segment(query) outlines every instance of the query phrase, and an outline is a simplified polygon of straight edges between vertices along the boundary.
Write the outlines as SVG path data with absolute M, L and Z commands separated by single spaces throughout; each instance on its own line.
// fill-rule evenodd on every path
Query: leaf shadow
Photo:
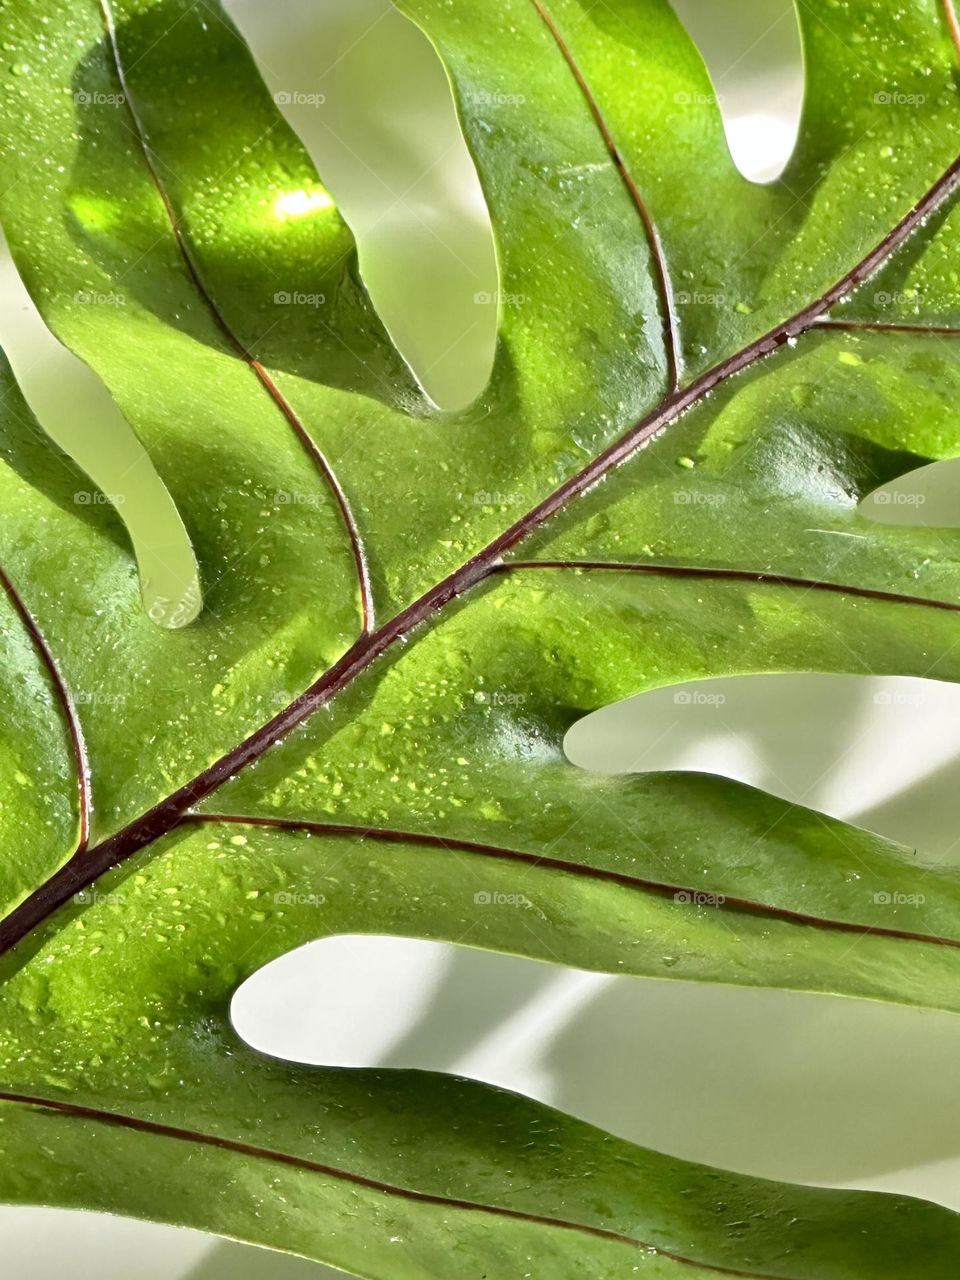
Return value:
M 960 1052 L 960 1022 L 951 1014 L 824 995 L 596 974 L 450 945 L 432 999 L 404 1035 L 380 1052 L 370 1047 L 338 1069 L 349 1077 L 414 1072 L 478 1081 L 538 1101 L 628 1142 L 712 1166 L 787 1182 L 856 1186 L 886 1177 L 890 1189 L 912 1193 L 911 1169 L 960 1158 L 960 1097 L 955 1086 L 955 1065 Z M 321 944 L 300 977 L 303 991 L 321 991 L 328 980 Z M 280 1034 L 303 1035 L 304 1025 L 322 1023 L 325 1015 L 297 1000 L 297 1024 Z M 406 1006 L 414 993 L 391 988 L 390 1000 Z M 289 1038 L 282 1060 L 305 1062 Z M 338 1061 L 337 1030 L 326 1050 Z M 324 1060 L 324 1047 L 314 1039 L 315 1060 Z M 367 948 L 377 948 L 376 939 L 356 939 Z M 951 1196 L 941 1181 L 933 1194 Z
M 575 765 L 608 774 L 679 769 L 713 773 L 739 780 L 790 802 L 830 814 L 915 849 L 923 861 L 955 860 L 955 793 L 960 771 L 960 736 L 955 729 L 960 690 L 943 682 L 916 678 L 799 671 L 712 678 L 651 690 L 609 705 L 581 719 L 566 735 L 565 750 Z
M 342 1280 L 343 1272 L 299 1257 L 249 1245 L 229 1241 L 216 1244 L 185 1276 L 182 1280 L 327 1280 Z
M 926 856 L 940 862 L 955 864 L 960 860 L 956 802 L 960 778 L 960 750 L 937 768 L 925 773 L 915 781 L 856 813 L 854 819 L 858 825 L 884 834 L 889 838 L 922 850 Z
M 960 1155 L 960 1101 L 955 1088 L 955 1064 L 960 1053 L 960 1024 L 949 1014 L 821 995 L 639 980 L 614 982 L 574 1010 L 566 1023 L 524 1063 L 525 1078 L 542 1081 L 541 1100 L 631 1141 L 692 1159 L 786 1181 L 850 1184 Z M 739 681 L 748 692 L 739 717 L 761 787 L 816 805 L 849 790 L 840 766 L 869 732 L 871 715 L 897 697 L 877 681 L 827 676 L 817 697 L 805 679 L 786 680 L 772 719 L 769 686 L 758 680 Z M 548 965 L 492 989 L 474 955 L 466 948 L 454 953 L 428 1007 L 382 1061 L 384 1066 L 470 1072 L 470 1054 L 519 1013 L 536 1022 L 552 979 Z M 960 751 L 954 750 L 942 762 L 880 800 L 856 806 L 856 788 L 847 797 L 850 820 L 922 851 L 927 859 L 940 862 L 955 858 L 956 828 L 953 800 L 960 775 Z M 895 771 L 904 751 L 911 754 L 910 735 L 886 735 L 885 758 Z M 640 718 L 649 694 L 634 701 Z M 924 732 L 921 711 L 912 732 Z M 793 735 L 784 732 L 784 719 L 792 720 Z
M 475 963 L 475 954 L 458 947 L 453 950 L 429 1004 L 415 1024 L 409 1027 L 401 1039 L 394 1043 L 378 1064 L 385 1067 L 404 1067 L 412 1060 L 430 1063 L 433 1070 L 448 1069 L 502 1025 L 507 1018 L 534 1006 L 554 980 L 555 972 L 550 966 L 504 956 L 508 963 L 513 962 L 508 979 L 495 987 L 487 981 L 481 965 Z
M 118 22 L 114 39 L 125 74 L 135 74 L 135 84 L 119 78 L 113 42 L 106 34 L 79 58 L 71 81 L 77 142 L 66 191 L 65 226 L 78 251 L 102 273 L 102 291 L 75 296 L 72 304 L 124 308 L 129 294 L 144 311 L 203 345 L 235 355 L 250 349 L 265 366 L 346 391 L 357 391 L 389 405 L 424 412 L 431 411 L 407 365 L 387 335 L 361 279 L 356 246 L 304 147 L 266 90 L 249 50 L 226 19 L 207 24 L 201 11 L 185 13 L 167 0 Z M 177 172 L 162 157 L 168 117 L 176 128 L 191 120 L 192 145 L 181 150 Z M 322 203 L 306 214 L 277 212 L 282 198 L 309 200 L 309 192 L 322 192 Z
M 960 1155 L 960 1101 L 954 1073 L 960 1049 L 960 1027 L 952 1015 L 816 995 L 640 981 L 611 985 L 582 1007 L 546 1050 L 543 1064 L 553 1080 L 553 1104 L 631 1141 L 689 1159 L 777 1180 L 846 1185 Z

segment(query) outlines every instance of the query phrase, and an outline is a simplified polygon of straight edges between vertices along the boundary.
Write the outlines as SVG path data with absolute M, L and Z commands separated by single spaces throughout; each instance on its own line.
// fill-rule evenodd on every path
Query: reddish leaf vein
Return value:
M 464 852 L 592 878 L 680 900 L 686 895 L 692 903 L 700 894 L 713 892 L 706 885 L 694 886 L 664 882 L 610 869 L 475 841 L 402 830 L 368 827 L 351 824 L 321 823 L 304 819 L 190 812 L 183 821 L 202 823 L 224 823 L 300 832 L 320 836 L 343 836 L 395 844 L 410 844 Z M 935 934 L 860 923 L 815 915 L 717 891 L 711 909 L 747 913 L 827 930 L 883 937 L 960 948 L 960 940 Z
M 634 179 L 601 109 L 571 49 L 542 0 L 531 0 L 563 56 L 585 100 L 611 158 L 642 219 L 649 246 L 663 310 L 663 322 L 670 392 L 676 392 L 680 380 L 680 352 L 679 329 L 671 281 L 661 240 L 654 219 Z
M 73 755 L 77 782 L 78 804 L 78 844 L 74 856 L 85 852 L 89 836 L 90 801 L 89 790 L 89 767 L 83 733 L 69 689 L 39 625 L 6 572 L 0 567 L 0 582 L 29 635 L 53 686 L 65 718 Z

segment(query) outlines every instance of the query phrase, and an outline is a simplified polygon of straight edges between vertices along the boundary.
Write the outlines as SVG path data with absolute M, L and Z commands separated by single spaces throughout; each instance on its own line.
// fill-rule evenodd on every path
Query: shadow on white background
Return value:
M 954 1067 L 960 1056 L 960 1021 L 953 1015 L 889 1008 L 871 1002 L 605 975 L 443 943 L 353 935 L 320 941 L 276 961 L 249 980 L 234 999 L 233 1018 L 238 1033 L 259 1050 L 304 1062 L 441 1070 L 522 1092 L 634 1142 L 689 1158 L 776 1179 L 832 1184 L 901 1186 L 904 1167 L 936 1163 L 959 1152 L 960 1112 Z M 927 1193 L 960 1209 L 960 1191 L 928 1180 Z

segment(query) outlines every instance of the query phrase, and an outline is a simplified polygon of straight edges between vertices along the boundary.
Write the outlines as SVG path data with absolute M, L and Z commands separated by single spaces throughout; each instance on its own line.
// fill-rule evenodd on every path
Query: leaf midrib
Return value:
M 834 305 L 869 278 L 908 240 L 918 227 L 960 188 L 960 155 L 920 199 L 870 251 L 818 298 L 684 386 L 672 391 L 607 448 L 473 556 L 376 629 L 362 631 L 355 643 L 300 696 L 198 775 L 96 846 L 79 852 L 0 922 L 0 957 L 11 949 L 84 885 L 176 828 L 192 807 L 298 727 L 374 663 L 385 652 L 450 603 L 505 567 L 502 558 L 543 524 L 593 487 L 728 379 L 815 328 Z M 893 596 L 892 600 L 949 608 L 949 603 Z M 107 0 L 99 0 L 110 32 L 113 18 Z M 835 584 L 811 583 L 829 590 L 844 590 Z M 120 75 L 119 52 L 110 36 Z M 733 577 L 740 571 L 717 571 Z M 126 96 L 136 121 L 131 95 Z
M 102 875 L 187 820 L 196 820 L 192 807 L 261 755 L 328 702 L 411 628 L 400 628 L 401 615 L 367 638 L 379 646 L 372 655 L 363 637 L 307 691 L 239 745 L 190 782 L 107 839 L 75 856 L 0 922 L 0 956 L 4 955 L 78 891 L 91 885 Z M 600 571 L 748 582 L 845 595 L 901 605 L 960 612 L 960 603 L 758 571 L 679 565 L 570 561 L 515 561 L 491 563 L 484 577 L 517 571 L 553 570 Z M 934 936 L 918 935 L 917 941 L 936 940 Z

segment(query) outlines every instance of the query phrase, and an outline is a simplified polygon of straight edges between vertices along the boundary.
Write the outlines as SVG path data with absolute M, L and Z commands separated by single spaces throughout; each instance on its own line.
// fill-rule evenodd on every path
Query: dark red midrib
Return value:
M 39 624 L 33 616 L 13 582 L 4 569 L 0 566 L 0 583 L 27 632 L 54 689 L 66 722 L 76 774 L 78 813 L 78 842 L 73 857 L 86 851 L 89 836 L 90 816 L 89 767 L 83 733 L 70 692 Z
M 662 317 L 668 372 L 668 382 L 671 393 L 678 389 L 680 380 L 680 347 L 679 328 L 671 283 L 664 250 L 653 216 L 636 183 L 599 104 L 590 87 L 571 49 L 546 6 L 541 0 L 530 0 L 550 33 L 574 78 L 584 98 L 609 154 L 642 220 L 650 250 L 663 313 Z
M 0 1090 L 0 1102 L 30 1107 L 161 1137 L 202 1145 L 318 1174 L 400 1199 L 454 1210 L 479 1213 L 534 1225 L 574 1232 L 640 1249 L 678 1264 L 702 1269 L 718 1275 L 749 1280 L 785 1280 L 771 1274 L 732 1268 L 700 1261 L 615 1230 L 573 1220 L 529 1213 L 522 1210 L 422 1191 L 383 1181 L 304 1157 L 212 1134 L 151 1121 L 124 1113 L 95 1108 L 34 1095 Z
M 80 857 L 75 857 L 0 922 L 0 955 L 5 953 L 77 891 L 120 862 L 175 828 L 187 811 L 304 722 L 371 665 L 398 640 L 406 636 L 452 600 L 481 583 L 499 568 L 504 555 L 540 526 L 602 480 L 672 422 L 730 378 L 806 332 L 846 294 L 863 282 L 960 186 L 960 157 L 869 253 L 814 302 L 669 396 L 587 465 L 450 574 L 377 629 L 363 635 L 302 695 L 202 772 L 139 817 Z
M 724 900 L 711 904 L 711 909 L 741 912 L 827 930 L 960 948 L 960 940 L 939 935 L 839 920 L 781 907 L 707 888 L 655 880 L 609 869 L 476 841 L 396 829 L 371 827 L 353 824 L 323 823 L 303 819 L 210 813 L 191 813 L 184 816 L 183 822 L 202 824 L 232 824 L 306 833 L 323 837 L 343 836 L 395 844 L 410 844 L 461 852 L 521 863 L 532 867 L 565 872 L 663 896 L 708 894 Z
M 291 405 L 268 372 L 246 347 L 232 329 L 207 288 L 198 265 L 182 231 L 178 217 L 155 163 L 147 141 L 146 131 L 136 109 L 123 67 L 115 24 L 109 0 L 100 0 L 104 29 L 133 133 L 142 154 L 144 162 L 168 218 L 177 249 L 193 284 L 220 332 L 230 347 L 250 368 L 285 418 L 332 493 L 350 544 L 360 595 L 362 632 L 367 633 L 372 628 L 374 616 L 373 596 L 369 568 L 360 532 L 349 501 L 332 465 L 316 443 Z
M 120 831 L 78 857 L 74 858 L 0 922 L 0 955 L 11 948 L 75 893 L 89 886 L 106 871 L 176 827 L 201 800 L 250 763 L 326 703 L 409 629 L 405 618 L 416 606 L 411 606 L 390 623 L 356 643 L 311 689 L 215 764 Z M 714 570 L 676 566 L 643 566 L 603 562 L 535 561 L 492 564 L 483 576 L 521 570 L 596 568 L 605 570 L 754 581 L 772 581 L 772 575 L 733 570 Z M 781 579 L 777 585 L 858 595 L 895 604 L 960 611 L 960 606 L 951 603 L 803 579 Z M 445 582 L 439 585 L 449 593 L 437 608 L 459 593 Z

